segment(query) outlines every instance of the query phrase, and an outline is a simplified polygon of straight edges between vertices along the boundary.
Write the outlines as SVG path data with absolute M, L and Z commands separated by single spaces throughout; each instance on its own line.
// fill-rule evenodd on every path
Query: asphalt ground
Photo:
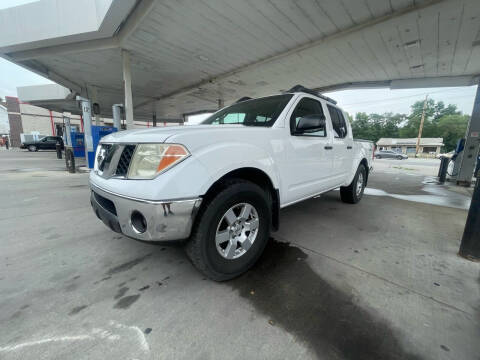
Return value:
M 216 283 L 206 279 L 189 262 L 180 246 L 155 246 L 134 241 L 112 232 L 97 219 L 89 206 L 88 174 L 70 174 L 64 171 L 64 161 L 56 159 L 54 152 L 29 152 L 0 151 L 0 359 L 339 359 L 478 359 L 480 351 L 480 265 L 457 256 L 468 207 L 468 196 L 436 184 L 431 175 L 436 173 L 435 163 L 407 164 L 385 160 L 377 161 L 365 196 L 359 204 L 351 205 L 340 202 L 337 190 L 281 210 L 281 230 L 274 233 L 264 254 L 256 266 L 240 278 L 225 283 Z M 424 170 L 410 170 L 417 165 Z

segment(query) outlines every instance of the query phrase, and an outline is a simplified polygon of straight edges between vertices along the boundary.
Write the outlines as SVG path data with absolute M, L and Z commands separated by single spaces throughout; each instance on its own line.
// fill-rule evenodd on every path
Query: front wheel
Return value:
M 403 160 L 403 157 L 401 156 L 397 156 L 398 161 L 399 160 Z
M 254 183 L 238 179 L 232 179 L 221 184 L 221 188 L 213 197 L 205 199 L 199 212 L 190 238 L 185 247 L 188 256 L 196 268 L 213 280 L 220 281 L 228 280 L 240 275 L 249 269 L 258 259 L 262 253 L 268 241 L 271 218 L 271 201 L 268 193 Z
M 379 154 L 378 156 L 377 154 L 376 159 L 381 159 L 382 158 Z
M 366 169 L 364 165 L 360 164 L 358 168 L 354 178 L 349 186 L 343 187 L 340 188 L 341 200 L 346 203 L 350 203 L 353 204 L 358 203 L 361 199 L 363 195 L 366 184 L 367 176 Z

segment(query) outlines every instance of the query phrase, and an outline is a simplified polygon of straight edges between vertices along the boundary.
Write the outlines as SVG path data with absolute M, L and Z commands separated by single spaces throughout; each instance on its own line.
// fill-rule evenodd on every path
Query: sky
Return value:
M 25 4 L 34 2 L 40 0 L 0 0 L 0 9 L 3 9 L 17 6 Z
M 457 105 L 459 110 L 466 114 L 471 114 L 476 90 L 476 86 L 458 87 L 427 88 L 392 90 L 387 88 L 375 89 L 365 89 L 345 90 L 326 93 L 324 94 L 337 101 L 338 105 L 354 117 L 357 112 L 376 113 L 382 114 L 388 112 L 409 114 L 410 110 L 410 106 L 416 101 L 423 101 L 426 95 L 437 101 L 442 101 L 446 104 L 453 104 Z M 191 124 L 199 123 L 209 115 L 203 114 L 190 117 L 188 122 Z
M 391 90 L 387 88 L 377 89 L 365 89 L 345 90 L 328 93 L 326 95 L 336 100 L 340 106 L 353 116 L 358 112 L 375 113 L 383 113 L 388 112 L 409 114 L 410 109 L 410 105 L 419 100 L 423 100 L 427 94 L 436 101 L 442 101 L 446 104 L 455 104 L 464 114 L 471 114 L 476 90 L 476 86 L 469 87 L 432 88 L 424 89 L 413 89 Z M 1 58 L 0 59 L 0 97 L 11 96 L 17 96 L 16 88 L 20 86 L 37 85 L 41 84 L 52 83 L 51 81 Z M 0 0 L 0 9 L 6 8 L 36 1 L 38 0 Z M 198 123 L 208 116 L 206 114 L 189 117 L 189 124 Z

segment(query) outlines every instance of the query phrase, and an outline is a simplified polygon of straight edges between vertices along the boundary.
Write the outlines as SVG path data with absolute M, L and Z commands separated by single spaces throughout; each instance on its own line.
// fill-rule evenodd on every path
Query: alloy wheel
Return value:
M 224 258 L 229 260 L 236 259 L 244 255 L 252 246 L 258 234 L 259 220 L 258 213 L 254 206 L 248 203 L 240 203 L 229 208 L 221 218 L 218 224 L 215 237 L 216 247 L 219 254 Z

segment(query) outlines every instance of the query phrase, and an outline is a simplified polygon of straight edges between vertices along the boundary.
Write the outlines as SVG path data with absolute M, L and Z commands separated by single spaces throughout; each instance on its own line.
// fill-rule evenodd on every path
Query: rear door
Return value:
M 48 136 L 45 145 L 46 150 L 47 149 L 56 149 L 57 138 L 52 136 Z
M 286 194 L 284 195 L 286 199 L 285 203 L 291 203 L 308 197 L 330 189 L 331 187 L 331 176 L 333 161 L 332 154 L 331 133 L 331 129 L 328 121 L 325 122 L 325 128 L 317 131 L 306 134 L 296 135 L 294 131 L 299 119 L 304 116 L 311 115 L 324 114 L 323 108 L 321 102 L 313 98 L 307 97 L 302 97 L 297 102 L 293 108 L 287 115 L 287 122 L 290 132 L 287 142 L 286 155 L 286 160 L 285 164 L 281 170 L 282 177 L 285 181 Z
M 335 185 L 341 185 L 350 174 L 352 166 L 353 156 L 354 156 L 353 151 L 354 150 L 353 143 L 353 139 L 350 128 L 347 124 L 344 114 L 340 109 L 330 104 L 327 104 L 328 111 L 331 119 L 333 135 L 333 172 L 335 179 Z

